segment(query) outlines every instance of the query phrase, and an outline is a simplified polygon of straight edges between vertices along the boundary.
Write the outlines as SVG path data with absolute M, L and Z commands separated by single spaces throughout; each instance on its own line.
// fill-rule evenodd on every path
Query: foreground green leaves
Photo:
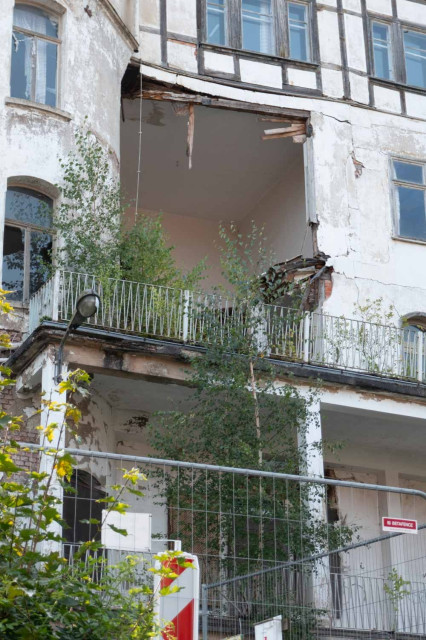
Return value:
M 34 413 L 43 417 L 43 422 L 37 428 L 41 435 L 43 447 L 40 453 L 32 453 L 27 467 L 16 463 L 16 454 L 25 452 L 15 441 L 16 433 L 23 424 L 22 418 L 0 411 L 0 639 L 7 640 L 145 640 L 161 633 L 154 611 L 157 595 L 153 590 L 153 574 L 169 577 L 170 569 L 150 570 L 140 556 L 121 556 L 117 562 L 102 546 L 99 533 L 104 523 L 94 518 L 89 519 L 95 533 L 92 539 L 75 546 L 72 562 L 63 557 L 62 518 L 61 491 L 76 492 L 69 484 L 76 462 L 68 452 L 51 445 L 63 442 L 66 431 L 76 434 L 80 417 L 79 409 L 66 399 L 66 394 L 87 394 L 88 374 L 77 369 L 61 384 L 59 391 L 63 394 L 64 402 L 54 402 L 49 398 L 42 398 L 42 407 Z M 111 494 L 104 501 L 105 519 L 112 510 L 123 515 L 129 506 L 124 500 L 127 490 L 142 496 L 140 485 L 146 478 L 137 468 L 123 469 L 122 482 L 114 486 Z M 2 369 L 1 387 L 13 385 L 9 371 Z M 0 308 L 7 311 L 4 301 L 5 292 L 0 293 Z M 126 531 L 110 525 L 118 534 L 127 535 Z M 167 587 L 160 592 L 165 596 L 169 591 Z

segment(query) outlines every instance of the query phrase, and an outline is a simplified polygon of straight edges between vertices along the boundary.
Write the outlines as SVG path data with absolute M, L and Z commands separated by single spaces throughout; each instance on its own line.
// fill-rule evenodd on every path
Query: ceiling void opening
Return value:
M 222 283 L 218 246 L 218 224 L 235 222 L 243 234 L 249 232 L 253 220 L 259 228 L 263 226 L 276 263 L 283 262 L 301 254 L 305 257 L 312 257 L 312 234 L 307 225 L 303 147 L 303 120 L 272 116 L 187 102 L 144 98 L 142 106 L 141 165 L 138 199 L 138 211 L 151 215 L 162 214 L 164 227 L 171 244 L 179 267 L 190 269 L 206 256 L 209 268 L 204 284 L 207 288 Z M 136 200 L 139 139 L 140 99 L 123 99 L 122 145 L 121 154 L 122 188 L 127 201 L 132 203 L 127 212 L 128 224 L 134 220 L 134 204 Z M 292 127 L 287 137 L 265 138 L 270 130 L 281 130 Z

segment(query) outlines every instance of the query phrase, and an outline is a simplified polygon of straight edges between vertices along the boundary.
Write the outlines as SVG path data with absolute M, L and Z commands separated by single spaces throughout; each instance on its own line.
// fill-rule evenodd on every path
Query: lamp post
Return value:
M 55 372 L 55 383 L 59 383 L 62 379 L 61 375 L 63 362 L 63 351 L 65 343 L 70 333 L 79 326 L 86 320 L 96 314 L 100 305 L 100 297 L 95 291 L 90 289 L 82 292 L 77 300 L 75 310 L 61 341 L 56 355 Z

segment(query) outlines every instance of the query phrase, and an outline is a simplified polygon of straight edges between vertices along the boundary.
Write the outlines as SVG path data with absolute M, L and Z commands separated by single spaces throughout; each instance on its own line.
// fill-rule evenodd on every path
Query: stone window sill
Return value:
M 16 107 L 39 112 L 48 115 L 54 116 L 59 118 L 67 122 L 72 120 L 72 115 L 68 112 L 61 110 L 61 109 L 40 103 L 36 103 L 25 99 L 9 97 L 5 99 L 5 104 L 8 106 Z

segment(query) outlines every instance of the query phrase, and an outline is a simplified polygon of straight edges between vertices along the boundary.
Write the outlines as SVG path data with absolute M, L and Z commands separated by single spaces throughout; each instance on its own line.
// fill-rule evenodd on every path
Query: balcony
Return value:
M 30 302 L 29 332 L 33 332 L 43 319 L 66 322 L 71 319 L 78 296 L 86 289 L 96 289 L 101 299 L 100 311 L 88 322 L 92 326 L 105 330 L 167 340 L 185 344 L 204 345 L 208 338 L 223 342 L 231 333 L 234 327 L 243 321 L 247 310 L 236 304 L 232 297 L 114 279 L 102 280 L 96 276 L 60 270 L 33 297 Z M 377 376 L 423 382 L 426 375 L 424 337 L 420 331 L 414 342 L 403 328 L 313 312 L 309 312 L 268 304 L 260 304 L 256 309 L 259 318 L 258 341 L 260 352 L 273 359 L 302 363 L 344 371 L 364 373 Z

